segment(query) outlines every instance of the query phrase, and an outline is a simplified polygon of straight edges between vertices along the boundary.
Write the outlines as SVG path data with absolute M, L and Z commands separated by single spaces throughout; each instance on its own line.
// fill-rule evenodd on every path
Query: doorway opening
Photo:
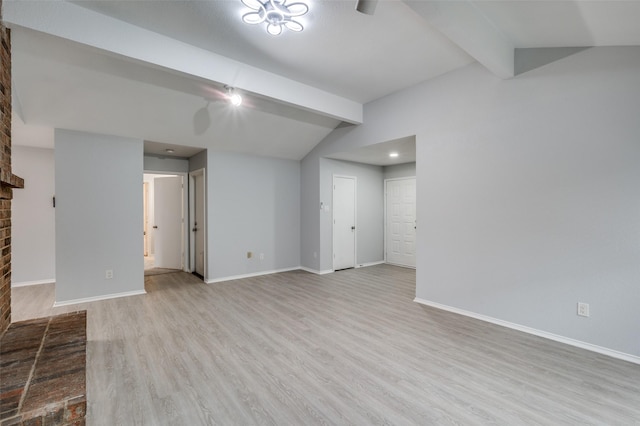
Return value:
M 206 232 L 206 186 L 205 169 L 200 169 L 189 173 L 189 225 L 190 235 L 189 268 L 191 272 L 199 278 L 203 280 L 207 277 Z
M 333 271 L 345 269 L 354 268 L 356 263 L 356 177 L 350 176 L 343 176 L 333 175 Z
M 184 217 L 187 210 L 187 195 L 185 189 L 186 173 L 158 173 L 148 172 L 143 174 L 144 233 L 143 237 L 145 242 L 144 263 L 145 275 L 154 275 L 185 270 L 186 262 L 186 222 Z

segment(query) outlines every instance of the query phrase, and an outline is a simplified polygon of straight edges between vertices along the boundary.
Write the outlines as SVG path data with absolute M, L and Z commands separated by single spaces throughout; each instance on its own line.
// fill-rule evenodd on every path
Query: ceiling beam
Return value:
M 447 37 L 497 76 L 504 79 L 514 77 L 514 53 L 515 49 L 513 43 L 506 37 L 468 0 L 435 0 L 431 1 L 417 0 L 403 0 L 406 4 L 431 25 Z
M 34 30 L 93 47 L 111 53 L 184 74 L 228 85 L 306 110 L 353 124 L 360 124 L 363 120 L 363 106 L 359 103 L 214 53 L 141 28 L 65 1 L 34 1 L 17 0 L 3 3 L 3 18 L 6 26 L 18 26 Z

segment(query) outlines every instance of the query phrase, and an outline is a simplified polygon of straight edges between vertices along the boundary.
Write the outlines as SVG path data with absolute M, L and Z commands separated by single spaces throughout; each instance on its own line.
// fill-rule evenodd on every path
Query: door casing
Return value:
M 188 239 L 184 237 L 186 235 L 188 235 L 188 228 L 189 224 L 187 220 L 183 220 L 183 236 L 181 243 L 182 257 L 182 270 L 189 272 L 188 268 L 189 262 L 188 255 L 189 253 L 187 245 Z M 183 176 L 183 185 L 184 187 L 189 173 L 146 169 L 142 171 L 146 175 L 157 175 L 153 178 L 159 177 L 178 176 Z M 182 200 L 183 218 L 185 214 L 184 213 L 188 211 L 188 191 L 183 189 L 183 196 Z M 155 231 L 150 225 L 148 236 Z M 149 248 L 151 249 L 152 245 L 150 243 Z M 155 246 L 155 241 L 153 241 L 153 246 Z
M 206 171 L 204 168 L 189 173 L 189 238 L 190 242 L 189 259 L 189 271 L 202 275 L 203 279 L 207 280 L 207 219 L 206 210 L 207 212 L 206 195 Z M 197 267 L 198 246 L 196 239 L 198 236 L 193 230 L 196 226 L 202 237 L 202 252 L 203 260 L 202 271 L 199 271 Z M 201 210 L 199 215 L 196 211 L 199 203 L 196 203 L 199 194 L 202 201 Z M 202 216 L 201 220 L 197 222 L 197 218 L 201 214 Z M 196 180 L 201 181 L 201 185 L 196 185 Z

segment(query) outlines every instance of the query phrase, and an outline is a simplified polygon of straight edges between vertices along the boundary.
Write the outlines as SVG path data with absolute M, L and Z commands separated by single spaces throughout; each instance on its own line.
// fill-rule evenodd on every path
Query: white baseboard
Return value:
M 58 301 L 54 302 L 53 307 L 56 307 L 91 302 L 110 299 L 137 295 L 146 294 L 146 290 L 138 290 L 134 291 L 126 292 L 104 295 L 85 298 L 75 299 L 64 301 Z
M 231 276 L 212 279 L 205 280 L 205 283 L 210 284 L 228 281 L 241 279 L 254 277 L 259 276 L 292 271 L 301 269 L 297 266 L 295 267 L 287 268 L 275 270 L 264 271 L 246 274 Z
M 15 282 L 11 283 L 11 287 L 21 287 L 34 285 L 49 284 L 55 283 L 55 278 L 50 279 L 31 281 Z
M 311 273 L 319 275 L 323 275 L 331 273 L 335 272 L 332 270 L 327 270 L 321 271 L 306 267 L 302 266 L 301 265 L 298 269 Z
M 380 261 L 365 263 L 356 265 L 356 268 L 359 268 L 373 266 L 381 264 L 383 264 L 386 262 L 383 260 L 381 261 Z
M 640 365 L 640 357 L 622 352 L 581 341 L 562 336 L 502 320 L 465 310 L 422 299 L 416 297 L 413 301 L 418 303 L 465 316 L 491 323 L 530 334 L 545 338 L 562 343 L 605 355 Z
M 385 261 L 384 263 L 386 263 L 389 265 L 405 268 L 409 269 L 413 269 L 416 270 L 416 267 L 414 266 L 405 265 L 389 262 Z

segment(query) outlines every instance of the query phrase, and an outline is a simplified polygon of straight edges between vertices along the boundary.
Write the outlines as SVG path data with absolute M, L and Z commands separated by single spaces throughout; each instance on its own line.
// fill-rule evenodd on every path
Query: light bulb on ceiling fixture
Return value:
M 242 98 L 240 94 L 234 93 L 235 94 L 231 95 L 230 100 L 231 104 L 235 106 L 240 106 L 242 103 Z
M 284 26 L 291 31 L 299 32 L 305 29 L 301 23 L 293 19 L 301 16 L 307 13 L 309 8 L 306 4 L 300 1 L 294 3 L 286 4 L 287 0 L 241 0 L 243 4 L 252 10 L 242 16 L 243 23 L 252 24 L 256 24 L 267 23 L 267 32 L 271 35 L 277 36 L 281 34 Z
M 230 102 L 233 106 L 240 106 L 242 103 L 242 97 L 240 94 L 236 93 L 234 88 L 227 86 L 224 87 L 227 89 L 227 96 Z
M 394 158 L 398 157 L 400 155 L 396 152 L 391 152 L 389 155 L 389 157 Z

